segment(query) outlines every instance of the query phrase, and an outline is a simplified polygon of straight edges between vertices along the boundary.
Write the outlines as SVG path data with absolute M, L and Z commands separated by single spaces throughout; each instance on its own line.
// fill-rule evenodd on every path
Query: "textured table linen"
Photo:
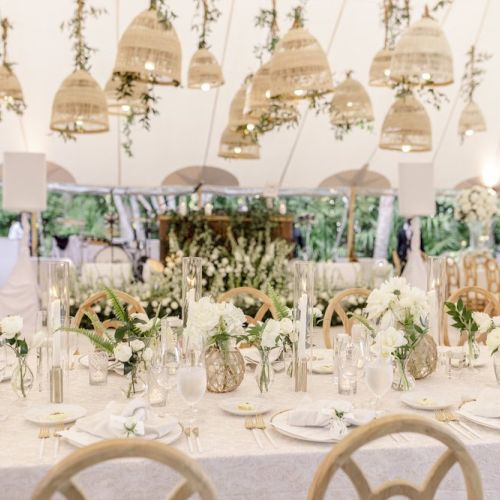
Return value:
M 223 413 L 217 403 L 227 397 L 256 395 L 257 387 L 253 374 L 249 372 L 239 390 L 227 395 L 207 394 L 199 406 L 201 417 L 200 429 L 204 453 L 194 455 L 214 482 L 221 499 L 304 499 L 316 469 L 332 445 L 296 441 L 270 430 L 279 448 L 274 449 L 267 441 L 265 451 L 258 447 L 251 432 L 244 429 L 244 419 Z M 8 413 L 8 418 L 0 424 L 0 498 L 4 500 L 28 500 L 36 484 L 53 464 L 53 439 L 46 443 L 44 461 L 38 461 L 38 428 L 23 418 L 24 411 L 34 404 L 47 402 L 48 396 L 33 389 L 26 403 L 16 402 L 9 383 L 0 383 L 0 414 Z M 93 499 L 150 500 L 163 499 L 176 481 L 173 474 L 161 466 L 142 459 L 106 462 L 79 475 L 78 480 L 88 497 Z M 425 437 L 409 434 L 410 442 L 395 443 L 389 436 L 370 444 L 355 454 L 355 458 L 373 485 L 392 478 L 422 479 L 444 447 Z M 482 434 L 483 439 L 466 440 L 466 445 L 481 470 L 485 498 L 500 499 L 500 433 L 469 424 Z M 78 368 L 71 372 L 64 402 L 81 404 L 91 413 L 101 410 L 109 400 L 120 398 L 119 386 L 124 382 L 118 375 L 110 374 L 107 386 L 88 386 L 88 375 L 86 369 Z M 429 378 L 417 383 L 417 390 L 432 394 L 436 392 L 453 393 L 457 398 L 475 396 L 485 384 L 496 383 L 490 361 L 485 368 L 471 373 L 464 371 L 462 380 L 449 380 L 441 373 L 436 373 Z M 274 406 L 273 413 L 294 406 L 304 398 L 338 398 L 330 375 L 312 375 L 309 379 L 309 391 L 306 395 L 293 393 L 291 379 L 279 372 L 269 394 Z M 463 481 L 456 465 L 442 484 L 438 498 L 449 499 L 465 498 Z M 356 496 L 347 478 L 340 473 L 330 486 L 329 498 L 350 499 Z M 412 412 L 399 401 L 401 394 L 390 390 L 382 405 L 390 412 Z M 354 403 L 361 405 L 370 398 L 365 384 L 361 381 Z M 170 405 L 172 415 L 181 416 L 185 407 L 174 393 Z M 59 460 L 75 449 L 71 445 L 61 442 Z M 183 435 L 173 446 L 187 453 L 187 444 Z

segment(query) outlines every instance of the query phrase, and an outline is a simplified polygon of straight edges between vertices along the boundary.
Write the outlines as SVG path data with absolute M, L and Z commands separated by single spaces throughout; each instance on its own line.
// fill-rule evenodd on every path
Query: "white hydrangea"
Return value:
M 481 186 L 473 186 L 472 188 L 461 191 L 457 197 L 455 207 L 455 218 L 460 221 L 469 222 L 479 221 L 482 222 L 489 222 L 497 212 L 497 196 L 494 190 Z

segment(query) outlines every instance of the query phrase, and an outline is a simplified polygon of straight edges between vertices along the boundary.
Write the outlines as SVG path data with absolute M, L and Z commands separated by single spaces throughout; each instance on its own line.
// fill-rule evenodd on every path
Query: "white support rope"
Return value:
M 279 189 L 282 185 L 285 177 L 291 164 L 292 160 L 300 139 L 309 113 L 310 108 L 307 108 L 297 131 L 297 134 L 291 148 L 287 159 L 279 180 L 278 187 Z M 347 0 L 343 0 L 335 23 L 328 43 L 326 53 L 328 57 L 333 45 L 334 40 L 337 34 L 340 24 L 347 2 Z
M 436 148 L 432 159 L 432 163 L 435 163 L 438 155 L 444 142 L 445 137 L 450 125 L 460 98 L 460 85 L 454 99 L 448 116 L 444 127 L 441 134 Z M 476 35 L 474 43 L 474 46 L 477 46 L 483 29 L 487 14 L 489 8 L 490 0 L 485 0 L 485 4 Z
M 213 135 L 214 122 L 219 99 L 220 89 L 222 87 L 217 87 L 215 91 L 215 95 L 213 104 L 205 150 L 203 159 L 202 166 L 200 173 L 200 181 L 202 181 L 203 176 L 203 172 L 207 162 L 210 149 L 211 140 Z M 228 18 L 226 31 L 221 59 L 220 66 L 223 72 L 229 40 L 233 17 L 234 8 L 235 0 L 231 0 L 231 4 L 229 13 Z

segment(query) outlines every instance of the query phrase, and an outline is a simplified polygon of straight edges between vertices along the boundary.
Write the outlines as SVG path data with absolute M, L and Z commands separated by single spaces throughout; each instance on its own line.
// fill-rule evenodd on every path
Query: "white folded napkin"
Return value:
M 338 400 L 321 400 L 314 402 L 305 402 L 289 412 L 288 413 L 287 424 L 299 427 L 325 427 L 331 424 L 333 419 L 337 416 L 337 411 L 346 414 L 352 410 L 352 405 L 350 402 Z
M 74 428 L 102 438 L 129 437 L 141 437 L 147 439 L 158 439 L 164 436 L 174 429 L 177 424 L 177 420 L 172 417 L 167 417 L 161 418 L 157 417 L 149 410 L 147 402 L 143 399 L 135 399 L 125 403 L 115 401 L 111 401 L 104 410 L 93 415 L 88 416 L 78 420 Z
M 500 418 L 500 389 L 494 388 L 485 388 L 480 393 L 476 401 L 472 401 L 464 405 L 464 409 L 470 413 L 479 417 L 494 418 Z

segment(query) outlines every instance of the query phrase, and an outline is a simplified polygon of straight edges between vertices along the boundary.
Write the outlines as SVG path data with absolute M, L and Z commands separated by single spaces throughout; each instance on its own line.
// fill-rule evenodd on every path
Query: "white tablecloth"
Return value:
M 316 469 L 332 446 L 296 441 L 270 430 L 279 447 L 274 450 L 268 443 L 265 450 L 258 449 L 251 432 L 244 429 L 244 419 L 224 414 L 216 404 L 226 397 L 255 395 L 257 388 L 253 375 L 248 373 L 238 392 L 227 395 L 208 394 L 200 404 L 201 422 L 201 438 L 205 453 L 195 456 L 213 480 L 221 499 L 303 500 Z M 4 500 L 27 500 L 35 485 L 52 465 L 53 439 L 46 444 L 45 460 L 41 463 L 38 459 L 38 428 L 24 420 L 23 413 L 30 405 L 47 402 L 48 396 L 33 389 L 27 403 L 16 402 L 9 384 L 4 382 L 0 386 L 1 413 L 7 411 L 10 415 L 0 426 L 0 497 Z M 79 479 L 88 497 L 103 500 L 118 498 L 153 500 L 165 498 L 166 493 L 175 481 L 171 474 L 161 466 L 140 460 L 128 461 L 122 460 L 102 464 L 80 475 Z M 423 478 L 432 463 L 445 448 L 428 438 L 409 434 L 411 441 L 397 444 L 389 436 L 372 443 L 357 453 L 355 457 L 373 485 L 391 478 L 406 478 L 412 481 Z M 466 441 L 466 445 L 480 468 L 486 499 L 500 499 L 500 433 L 473 426 L 482 434 L 483 439 Z M 102 409 L 106 402 L 119 396 L 119 387 L 123 380 L 115 374 L 110 375 L 107 386 L 89 387 L 86 370 L 80 368 L 72 371 L 64 402 L 82 404 L 90 413 Z M 290 379 L 282 373 L 277 375 L 270 396 L 274 404 L 273 412 L 289 408 L 305 397 L 317 398 L 338 397 L 329 375 L 313 375 L 309 380 L 310 392 L 305 395 L 293 393 Z M 472 374 L 465 370 L 462 380 L 449 380 L 440 372 L 418 383 L 417 388 L 432 393 L 437 390 L 456 394 L 457 398 L 476 395 L 482 386 L 495 381 L 492 366 L 488 366 L 480 371 Z M 444 482 L 438 496 L 442 499 L 465 499 L 463 480 L 455 466 Z M 341 473 L 333 482 L 336 500 L 356 498 L 347 479 Z M 400 404 L 400 393 L 391 391 L 383 401 L 386 408 L 394 412 L 412 411 Z M 175 394 L 170 405 L 172 414 L 181 415 L 184 407 Z M 370 396 L 361 382 L 356 400 L 360 404 Z M 60 458 L 74 450 L 70 445 L 61 443 Z M 187 452 L 186 439 L 182 437 L 173 445 Z

